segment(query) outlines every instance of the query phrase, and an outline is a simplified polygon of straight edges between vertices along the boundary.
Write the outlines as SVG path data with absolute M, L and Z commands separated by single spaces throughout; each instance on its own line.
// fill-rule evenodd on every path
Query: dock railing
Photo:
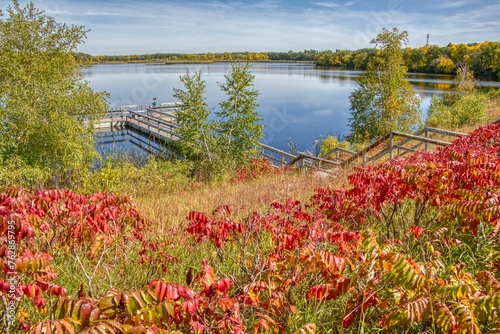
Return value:
M 393 131 L 378 139 L 370 145 L 359 151 L 355 151 L 342 148 L 337 148 L 320 157 L 305 153 L 300 153 L 291 158 L 291 154 L 271 148 L 267 145 L 266 150 L 276 153 L 271 158 L 272 163 L 309 169 L 311 168 L 326 171 L 340 167 L 344 168 L 355 165 L 359 165 L 364 166 L 385 160 L 403 156 L 420 150 L 428 152 L 434 150 L 438 147 L 448 146 L 451 141 L 443 140 L 452 137 L 464 136 L 467 134 L 429 127 L 426 127 L 412 134 Z M 270 158 L 269 154 L 263 156 Z
M 167 140 L 175 140 L 179 139 L 179 135 L 175 133 L 177 128 L 178 130 L 179 125 L 175 123 L 166 121 L 156 117 L 149 116 L 145 114 L 132 111 L 128 111 L 130 115 L 128 121 L 129 122 L 128 127 L 135 127 L 136 129 L 151 135 L 158 137 L 158 139 Z

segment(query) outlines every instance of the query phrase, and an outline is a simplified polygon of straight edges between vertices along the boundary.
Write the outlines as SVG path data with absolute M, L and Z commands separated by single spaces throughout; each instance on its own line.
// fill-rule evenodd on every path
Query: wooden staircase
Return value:
M 263 144 L 261 146 L 261 154 L 270 160 L 277 166 L 286 165 L 292 167 L 307 168 L 311 168 L 327 172 L 336 168 L 347 168 L 353 166 L 364 166 L 399 157 L 418 151 L 423 151 L 427 152 L 436 150 L 437 147 L 446 147 L 454 138 L 467 135 L 463 133 L 428 127 L 426 127 L 413 134 L 409 134 L 395 131 L 390 132 L 365 148 L 357 152 L 341 148 L 337 148 L 320 157 L 318 157 L 305 153 L 300 153 L 296 155 L 284 152 Z

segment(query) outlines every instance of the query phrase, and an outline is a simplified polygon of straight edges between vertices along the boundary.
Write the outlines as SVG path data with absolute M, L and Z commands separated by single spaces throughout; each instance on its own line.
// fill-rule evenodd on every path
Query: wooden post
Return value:
M 391 131 L 390 136 L 390 158 L 392 161 L 393 157 L 393 144 L 394 146 L 393 139 L 393 134 Z
M 429 133 L 426 127 L 425 132 L 425 138 L 428 139 L 429 137 Z M 425 145 L 425 152 L 428 152 L 429 148 L 428 147 L 428 143 L 426 140 Z

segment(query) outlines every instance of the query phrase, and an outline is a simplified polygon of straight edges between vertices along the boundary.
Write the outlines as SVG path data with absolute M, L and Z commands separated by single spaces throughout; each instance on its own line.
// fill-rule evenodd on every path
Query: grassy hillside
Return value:
M 377 332 L 436 333 L 493 333 L 499 331 L 500 288 L 500 251 L 498 239 L 500 224 L 500 125 L 490 125 L 475 132 L 434 153 L 423 153 L 328 178 L 310 173 L 303 174 L 292 171 L 271 171 L 261 163 L 229 182 L 206 185 L 183 179 L 151 179 L 151 187 L 141 187 L 131 181 L 147 176 L 130 172 L 122 184 L 129 197 L 103 192 L 85 196 L 67 190 L 43 190 L 34 192 L 12 188 L 5 190 L 0 196 L 4 245 L 0 252 L 3 270 L 0 292 L 3 299 L 4 329 L 38 332 L 56 332 L 199 333 L 373 333 Z

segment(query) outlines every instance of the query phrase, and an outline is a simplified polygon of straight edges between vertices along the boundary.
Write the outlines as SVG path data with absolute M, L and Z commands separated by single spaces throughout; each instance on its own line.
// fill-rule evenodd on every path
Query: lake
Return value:
M 254 87 L 259 93 L 257 109 L 265 125 L 263 142 L 267 144 L 289 152 L 293 148 L 299 151 L 317 152 L 318 148 L 315 143 L 330 134 L 344 136 L 349 133 L 348 120 L 350 113 L 349 94 L 358 87 L 355 79 L 361 72 L 357 71 L 330 69 L 317 67 L 313 64 L 293 63 L 251 63 L 251 72 L 255 76 Z M 197 71 L 202 71 L 202 78 L 206 84 L 206 99 L 209 106 L 217 111 L 219 103 L 225 100 L 226 96 L 220 90 L 218 83 L 226 82 L 224 76 L 230 72 L 231 63 L 216 63 L 212 64 L 127 64 L 95 65 L 83 69 L 83 76 L 95 91 L 107 91 L 110 95 L 110 108 L 133 104 L 149 106 L 155 96 L 159 102 L 173 102 L 173 88 L 185 89 L 178 78 L 185 75 L 187 68 L 192 75 Z M 425 118 L 432 95 L 440 96 L 453 86 L 453 76 L 437 75 L 409 74 L 409 80 L 421 98 L 421 107 Z M 480 82 L 482 86 L 500 87 L 500 82 Z

